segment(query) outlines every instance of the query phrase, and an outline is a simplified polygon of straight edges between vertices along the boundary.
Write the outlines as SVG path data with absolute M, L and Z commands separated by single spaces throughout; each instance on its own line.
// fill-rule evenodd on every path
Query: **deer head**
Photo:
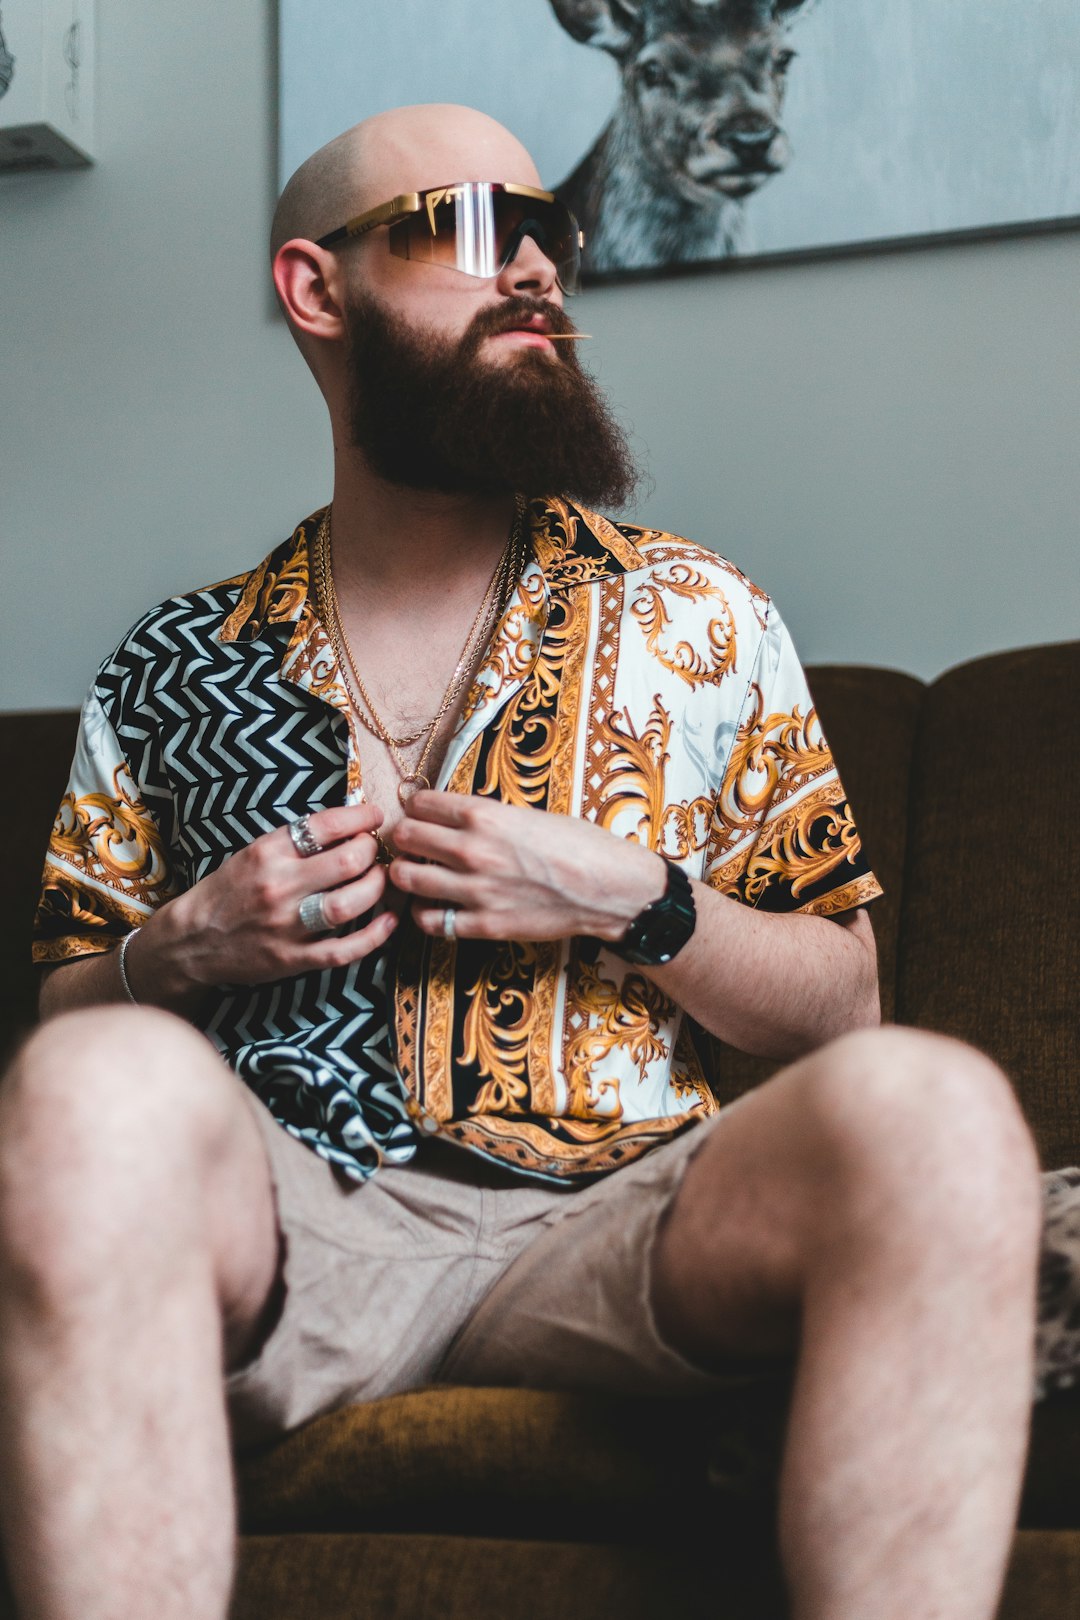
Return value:
M 632 136 L 656 183 L 675 188 L 686 201 L 700 206 L 746 195 L 787 164 L 791 148 L 779 123 L 787 68 L 794 54 L 787 45 L 785 25 L 808 0 L 550 0 L 559 22 L 576 39 L 611 53 L 620 66 L 624 86 L 614 120 L 623 136 Z

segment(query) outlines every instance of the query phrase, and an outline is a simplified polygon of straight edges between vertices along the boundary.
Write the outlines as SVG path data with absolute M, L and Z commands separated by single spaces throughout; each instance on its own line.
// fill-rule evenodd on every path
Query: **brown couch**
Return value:
M 500 1390 L 431 1389 L 323 1418 L 240 1468 L 243 1546 L 234 1609 L 237 1620 L 399 1620 L 467 1615 L 472 1620 L 712 1616 L 714 1620 L 778 1620 L 786 1611 L 772 1547 L 774 1480 L 786 1391 L 781 1380 L 739 1387 L 708 1405 Z M 841 666 L 811 670 L 811 682 L 886 898 L 874 907 L 885 1017 L 963 1037 L 993 1054 L 1012 1076 L 1047 1167 L 1080 1162 L 1080 1019 L 1076 1008 L 1080 839 L 1077 830 L 1080 642 L 997 655 L 953 670 L 929 686 L 898 672 Z M 1011 1620 L 1060 1620 L 1080 1614 L 1080 1396 L 1054 1395 L 1036 1409 L 1031 1459 L 1002 1615 Z M 20 803 L 22 842 L 9 871 L 0 996 L 0 1041 L 33 1022 L 34 980 L 25 955 L 41 846 L 64 780 L 76 722 L 69 712 L 0 717 L 0 765 Z M 717 1052 L 718 1090 L 733 1097 L 767 1072 L 757 1061 Z

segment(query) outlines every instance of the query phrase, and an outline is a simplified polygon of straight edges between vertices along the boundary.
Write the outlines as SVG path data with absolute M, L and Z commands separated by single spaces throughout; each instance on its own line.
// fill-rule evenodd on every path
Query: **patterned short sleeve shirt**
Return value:
M 738 903 L 771 911 L 838 914 L 879 895 L 790 638 L 770 600 L 723 558 L 670 534 L 617 523 L 551 497 L 530 502 L 531 556 L 470 691 L 436 786 L 587 820 L 660 852 Z M 404 921 L 388 950 L 355 964 L 258 986 L 220 985 L 207 996 L 200 1022 L 207 1036 L 285 1128 L 355 1180 L 413 1156 L 420 1131 L 438 1135 L 527 1175 L 574 1185 L 610 1171 L 717 1109 L 683 1013 L 645 976 L 595 941 L 511 942 L 432 940 Z M 315 514 L 251 573 L 164 603 L 142 618 L 102 667 L 86 702 L 71 777 L 53 828 L 35 927 L 34 959 L 49 963 L 115 948 L 126 933 L 255 838 L 302 813 L 362 797 L 361 743 L 340 670 L 309 590 L 309 549 L 322 513 Z

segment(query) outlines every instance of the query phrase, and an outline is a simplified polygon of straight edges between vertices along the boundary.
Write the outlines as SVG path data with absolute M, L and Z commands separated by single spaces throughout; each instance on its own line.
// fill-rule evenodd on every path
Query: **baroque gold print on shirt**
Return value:
M 564 946 L 562 941 L 545 941 L 536 943 L 536 956 L 532 986 L 534 1016 L 529 1036 L 528 1073 L 531 1107 L 535 1113 L 553 1115 L 557 1107 L 556 1081 L 552 1068 L 551 1041 L 555 1026 L 555 1010 L 560 982 L 560 970 Z
M 586 1178 L 602 1175 L 634 1161 L 651 1148 L 672 1138 L 702 1114 L 696 1110 L 649 1121 L 617 1122 L 592 1122 L 511 1115 L 487 1115 L 449 1123 L 444 1132 L 452 1140 L 508 1164 L 535 1170 L 538 1166 L 554 1177 L 577 1183 Z
M 608 716 L 598 729 L 607 750 L 603 758 L 596 820 L 611 831 L 625 811 L 636 807 L 640 811 L 633 836 L 641 843 L 673 859 L 684 860 L 706 847 L 713 813 L 712 799 L 702 794 L 690 800 L 670 803 L 666 799 L 665 773 L 670 760 L 671 717 L 657 694 L 648 721 L 640 734 L 636 733 L 628 710 Z
M 557 747 L 557 710 L 568 639 L 573 629 L 574 612 L 563 599 L 553 605 L 541 646 L 525 682 L 509 701 L 501 724 L 486 757 L 484 777 L 475 790 L 482 794 L 496 794 L 506 803 L 522 806 L 543 807 L 546 801 L 550 769 Z
M 504 803 L 540 807 L 552 813 L 571 813 L 573 744 L 581 705 L 582 671 L 589 630 L 590 594 L 571 589 L 554 597 L 541 646 L 526 682 L 508 703 L 479 775 L 478 792 L 496 793 Z M 489 994 L 472 992 L 466 1021 L 467 1049 L 461 1060 L 466 1067 L 482 1058 L 490 1077 L 471 1108 L 478 1111 L 513 1106 L 539 1111 L 555 1107 L 555 1086 L 548 1039 L 557 981 L 558 951 L 534 944 L 516 958 L 517 981 L 513 987 L 505 975 L 497 1006 Z M 505 1014 L 513 994 L 527 1001 L 532 1019 L 523 1031 L 525 1044 L 520 1072 L 525 1079 L 524 1093 L 506 1065 L 506 1031 L 497 1014 Z M 505 1059 L 497 1070 L 493 1067 L 498 1050 Z
M 872 872 L 865 872 L 848 883 L 810 902 L 799 910 L 811 910 L 818 916 L 833 916 L 870 902 L 882 894 L 881 886 Z
M 169 897 L 170 874 L 162 837 L 133 782 L 126 763 L 114 768 L 112 795 L 93 793 L 83 795 L 65 794 L 59 808 L 50 845 L 52 854 L 82 871 L 88 879 L 122 891 L 125 896 L 151 909 Z
M 736 659 L 736 637 L 733 611 L 723 593 L 700 568 L 681 562 L 671 567 L 666 575 L 656 574 L 640 588 L 631 605 L 631 612 L 642 628 L 649 652 L 665 668 L 693 688 L 705 684 L 717 684 L 734 668 Z M 671 622 L 671 614 L 664 600 L 669 593 L 690 603 L 711 599 L 720 602 L 720 615 L 709 622 L 706 632 L 708 655 L 685 639 L 678 641 L 673 649 L 666 650 L 661 641 Z
M 725 561 L 673 535 L 610 522 L 562 501 L 530 503 L 534 550 L 469 698 L 470 731 L 453 745 L 450 791 L 476 792 L 489 780 L 511 800 L 597 821 L 605 808 L 616 834 L 641 837 L 697 871 L 707 824 L 718 849 L 709 880 L 730 883 L 734 898 L 779 911 L 840 911 L 871 898 L 878 888 L 852 842 L 843 792 L 820 738 L 798 660 L 766 597 Z M 323 1033 L 296 1000 L 294 1032 L 311 1065 L 270 1077 L 285 1121 L 348 1175 L 366 1173 L 371 1155 L 355 1144 L 366 1132 L 391 1163 L 407 1158 L 419 1105 L 441 1120 L 441 1134 L 519 1169 L 570 1181 L 604 1174 L 681 1131 L 711 1109 L 684 1021 L 603 953 L 578 998 L 580 942 L 549 942 L 498 963 L 498 944 L 428 940 L 404 917 L 397 935 L 396 1050 L 381 1045 L 382 985 L 371 975 L 372 1013 L 358 1042 L 350 1035 L 348 1083 L 335 1090 L 332 1116 L 308 1081 L 339 1062 L 331 1031 L 353 1023 L 358 997 L 336 969 L 304 990 Z M 93 786 L 112 800 L 112 772 L 125 747 L 145 804 L 181 813 L 177 851 L 164 844 L 169 864 L 186 849 L 192 797 L 175 775 L 192 757 L 182 727 L 198 738 L 198 686 L 185 683 L 184 656 L 202 635 L 213 677 L 247 681 L 274 738 L 302 740 L 292 728 L 308 693 L 337 702 L 339 675 L 308 596 L 308 542 L 323 514 L 317 513 L 254 570 L 217 589 L 166 605 L 152 638 L 130 638 L 102 673 L 94 693 L 105 717 L 83 736 L 90 762 L 70 783 L 73 795 Z M 64 854 L 55 853 L 35 931 L 38 960 L 61 960 L 114 946 L 148 911 L 134 881 L 90 882 Z M 215 1009 L 220 1048 L 232 1061 L 249 1035 L 247 999 Z M 173 752 L 162 762 L 146 733 L 139 695 L 144 685 L 149 699 L 162 687 L 170 710 L 152 710 Z M 319 733 L 344 753 L 344 727 L 317 702 Z M 235 829 L 212 826 L 216 850 L 232 849 Z M 289 813 L 302 810 L 303 772 L 290 788 Z M 734 655 L 732 629 L 746 677 L 721 674 Z M 386 1077 L 390 1061 L 400 1070 L 409 1106 Z M 304 755 L 310 773 L 323 769 L 322 748 Z M 754 662 L 763 670 L 760 690 L 745 685 Z M 135 859 L 135 846 L 121 843 L 111 856 Z M 173 642 L 181 658 L 165 667 Z
M 576 743 L 580 733 L 587 667 L 587 654 L 596 597 L 593 591 L 572 590 L 561 598 L 566 616 L 562 629 L 562 669 L 556 714 L 555 751 L 550 773 L 547 809 L 554 814 L 573 815 L 577 809 L 574 793 Z
M 532 504 L 530 515 L 534 550 L 542 569 L 547 575 L 556 562 L 561 563 L 575 548 L 579 520 L 566 501 L 555 498 Z
M 615 525 L 593 513 L 579 513 L 561 498 L 534 503 L 532 510 L 534 553 L 551 586 L 560 590 L 570 585 L 587 583 L 604 578 L 615 571 L 640 566 L 640 554 Z
M 685 562 L 700 568 L 702 564 L 702 548 L 692 542 L 657 531 L 641 531 L 638 546 L 644 560 L 652 567 L 672 562 Z M 744 594 L 749 599 L 759 628 L 765 631 L 771 604 L 769 595 L 754 583 L 734 564 L 722 556 L 709 552 L 709 567 L 716 567 L 738 586 L 740 595 Z
M 833 770 L 832 756 L 817 728 L 816 711 L 810 706 L 804 719 L 797 704 L 791 711 L 763 715 L 764 697 L 756 686 L 754 708 L 738 731 L 716 801 L 708 861 L 721 860 L 751 834 L 760 829 L 760 818 L 775 804 L 803 789 L 813 778 Z
M 831 784 L 791 808 L 764 832 L 746 867 L 744 893 L 750 904 L 757 904 L 770 882 L 779 881 L 788 886 L 793 897 L 798 898 L 859 851 L 860 841 L 849 806 L 846 802 L 834 803 L 835 787 Z
M 422 1072 L 417 1090 L 423 1104 L 440 1120 L 448 1119 L 454 1111 L 453 1080 L 451 1053 L 453 1018 L 453 994 L 458 947 L 451 941 L 437 936 L 422 943 L 422 961 L 425 957 L 429 989 L 423 1003 L 423 1042 L 416 1054 L 422 1057 Z
M 310 601 L 302 613 L 282 664 L 282 676 L 341 709 L 348 710 L 350 706 L 347 689 L 328 632 Z
M 465 991 L 467 1003 L 461 1064 L 487 1078 L 468 1107 L 469 1114 L 524 1112 L 529 1096 L 528 1055 L 533 1015 L 533 997 L 526 984 L 536 964 L 536 946 L 524 943 L 502 942 L 476 979 Z
M 713 803 L 707 795 L 700 795 L 691 800 L 665 805 L 662 835 L 658 850 L 670 859 L 683 862 L 706 847 L 712 823 Z
M 604 734 L 615 690 L 625 585 L 621 577 L 604 581 L 598 588 L 599 602 L 588 704 L 587 727 L 584 745 L 584 778 L 581 791 L 580 814 L 586 819 L 597 820 L 603 801 L 604 765 L 609 746 Z
M 679 1100 L 708 1114 L 718 1112 L 719 1105 L 706 1079 L 690 1030 L 690 1020 L 685 1018 L 681 1022 L 673 1056 L 671 1079 L 672 1089 Z
M 649 718 L 639 734 L 628 710 L 605 717 L 598 731 L 606 749 L 603 761 L 597 820 L 599 825 L 610 831 L 625 809 L 631 808 L 638 813 L 634 837 L 648 848 L 659 848 L 665 808 L 665 769 L 670 759 L 671 717 L 657 694 Z
M 400 925 L 395 997 L 397 1065 L 407 1088 L 440 1120 L 451 1117 L 454 1102 L 451 1045 L 458 948 L 454 941 L 424 936 L 406 913 Z M 477 737 L 459 761 L 447 785 L 447 791 L 465 793 L 471 791 L 481 739 Z
M 573 1000 L 576 1029 L 567 1039 L 565 1054 L 569 1115 L 577 1119 L 620 1118 L 623 1110 L 616 1076 L 602 1078 L 597 1071 L 618 1047 L 638 1069 L 639 1080 L 644 1084 L 650 1065 L 666 1057 L 669 1049 L 660 1027 L 675 1015 L 674 1003 L 643 975 L 628 973 L 620 984 L 600 973 L 597 963 L 578 956 L 576 974 L 568 987 L 568 1000 Z
M 65 961 L 85 954 L 110 950 L 132 929 L 146 921 L 146 909 L 128 904 L 112 890 L 106 898 L 101 891 L 67 873 L 58 873 L 51 861 L 46 865 L 42 893 L 35 920 L 34 960 L 39 963 Z
M 482 702 L 495 700 L 509 686 L 526 678 L 544 629 L 547 593 L 543 574 L 536 568 L 527 568 L 518 583 L 517 591 L 491 641 L 489 648 L 472 681 L 465 705 L 464 717 L 468 719 Z
M 240 600 L 223 625 L 219 639 L 224 642 L 254 638 L 265 623 L 287 622 L 298 617 L 309 591 L 309 526 L 313 535 L 323 514 L 321 510 L 306 524 L 299 525 L 292 535 L 248 575 Z

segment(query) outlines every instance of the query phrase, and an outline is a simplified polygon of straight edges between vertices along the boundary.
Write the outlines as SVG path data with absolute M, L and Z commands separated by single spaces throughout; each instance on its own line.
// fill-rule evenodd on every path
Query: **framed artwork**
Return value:
M 279 153 L 281 182 L 321 143 L 371 113 L 412 102 L 453 101 L 476 106 L 509 126 L 532 152 L 545 183 L 568 201 L 586 231 L 585 269 L 593 280 L 767 257 L 830 253 L 951 236 L 1009 233 L 1080 224 L 1080 4 L 1075 0 L 895 0 L 887 8 L 860 0 L 507 0 L 483 8 L 464 0 L 279 0 Z

